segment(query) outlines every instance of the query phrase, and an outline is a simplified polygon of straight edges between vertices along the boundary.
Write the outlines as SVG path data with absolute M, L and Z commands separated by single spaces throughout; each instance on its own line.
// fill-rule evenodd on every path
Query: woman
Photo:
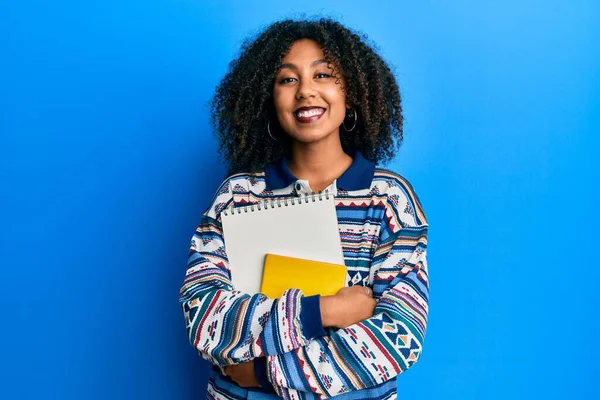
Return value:
M 230 176 L 222 183 L 193 237 L 186 276 L 180 295 L 190 340 L 201 356 L 214 364 L 209 380 L 208 399 L 260 398 L 319 399 L 336 396 L 341 399 L 396 399 L 396 377 L 415 363 L 421 354 L 428 313 L 428 281 L 426 261 L 427 223 L 420 203 L 410 184 L 400 175 L 375 165 L 392 159 L 402 140 L 402 118 L 398 86 L 388 66 L 362 38 L 337 22 L 325 19 L 314 21 L 281 21 L 270 26 L 254 40 L 244 43 L 240 57 L 231 64 L 213 99 L 213 121 L 220 140 L 221 151 L 230 166 Z M 278 300 L 236 291 L 231 282 L 220 216 L 223 210 L 280 196 L 301 196 L 322 191 L 334 195 L 347 272 L 347 286 L 334 296 L 306 296 L 298 289 L 289 289 Z

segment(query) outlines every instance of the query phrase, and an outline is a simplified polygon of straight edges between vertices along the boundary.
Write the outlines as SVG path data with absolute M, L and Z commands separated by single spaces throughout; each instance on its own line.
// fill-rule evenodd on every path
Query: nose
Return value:
M 297 100 L 304 99 L 311 97 L 315 97 L 315 92 L 310 79 L 301 79 L 298 84 L 297 89 L 296 98 Z

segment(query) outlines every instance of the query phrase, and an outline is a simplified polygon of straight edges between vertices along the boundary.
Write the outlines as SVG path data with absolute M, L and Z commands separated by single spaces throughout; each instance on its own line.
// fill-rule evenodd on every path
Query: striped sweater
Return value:
M 285 158 L 257 173 L 240 173 L 227 178 L 215 195 L 192 239 L 185 280 L 179 293 L 190 341 L 200 355 L 214 365 L 209 380 L 207 399 L 283 398 L 288 399 L 322 399 L 335 396 L 340 399 L 396 399 L 396 380 L 398 375 L 415 364 L 421 355 L 428 314 L 428 277 L 426 255 L 428 225 L 420 203 L 410 184 L 396 173 L 373 165 L 357 151 L 351 166 L 324 191 L 334 195 L 347 275 L 347 286 L 360 285 L 371 287 L 377 303 L 373 316 L 343 329 L 322 328 L 318 298 L 306 296 L 298 289 L 287 290 L 280 299 L 271 299 L 261 294 L 251 295 L 238 291 L 232 286 L 220 216 L 223 210 L 252 204 L 269 199 L 302 196 L 312 193 L 308 181 L 296 179 L 288 167 Z M 254 360 L 257 376 L 262 388 L 242 389 L 224 375 L 223 367 Z

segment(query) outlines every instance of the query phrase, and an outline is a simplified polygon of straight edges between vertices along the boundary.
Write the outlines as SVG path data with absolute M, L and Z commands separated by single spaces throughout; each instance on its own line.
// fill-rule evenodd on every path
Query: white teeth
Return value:
M 301 111 L 296 114 L 300 117 L 301 117 L 305 118 L 310 117 L 317 115 L 321 115 L 324 111 L 324 110 L 320 108 L 317 108 L 308 110 L 304 111 Z

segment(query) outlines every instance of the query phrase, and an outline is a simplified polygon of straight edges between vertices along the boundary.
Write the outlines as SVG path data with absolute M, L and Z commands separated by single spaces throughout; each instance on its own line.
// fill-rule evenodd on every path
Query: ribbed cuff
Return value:
M 254 359 L 254 365 L 255 375 L 262 389 L 270 393 L 276 393 L 272 385 L 268 379 L 267 374 L 267 367 L 266 363 L 267 357 L 258 357 Z
M 325 336 L 326 332 L 323 326 L 322 322 L 320 306 L 320 295 L 315 295 L 313 296 L 304 296 L 301 300 L 301 307 L 300 318 L 302 326 L 303 335 L 310 340 L 316 337 Z

